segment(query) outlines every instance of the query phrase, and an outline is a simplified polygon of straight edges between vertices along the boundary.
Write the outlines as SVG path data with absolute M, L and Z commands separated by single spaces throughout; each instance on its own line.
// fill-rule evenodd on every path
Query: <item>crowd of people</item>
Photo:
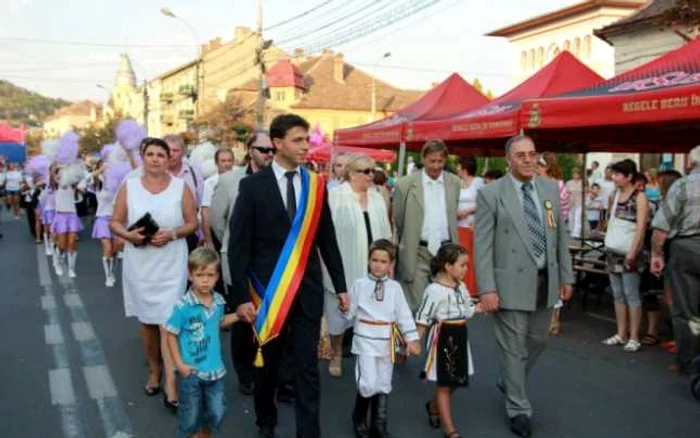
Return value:
M 700 255 L 700 146 L 689 154 L 695 168 L 685 177 L 671 171 L 639 173 L 633 160 L 619 161 L 600 172 L 596 162 L 588 173 L 576 168 L 566 183 L 555 154 L 538 152 L 534 140 L 524 135 L 513 136 L 505 145 L 507 173 L 491 170 L 479 175 L 476 158 L 461 157 L 455 172 L 447 170 L 448 148 L 440 139 L 425 143 L 418 164 L 411 159 L 407 175 L 397 179 L 364 154 L 335 154 L 325 177 L 307 164 L 309 123 L 295 114 L 276 116 L 267 132 L 257 132 L 247 140 L 245 161 L 237 168 L 232 150 L 220 149 L 215 153 L 216 173 L 205 180 L 198 165 L 187 159 L 184 140 L 175 134 L 160 138 L 126 136 L 106 150 L 91 169 L 76 157 L 59 151 L 45 163 L 27 162 L 24 173 L 14 165 L 8 166 L 1 179 L 9 209 L 19 218 L 18 196 L 25 207 L 33 236 L 44 245 L 58 275 L 78 276 L 76 241 L 83 226 L 81 206 L 92 195 L 96 209 L 91 237 L 100 240 L 106 287 L 122 285 L 126 317 L 136 317 L 149 369 L 144 391 L 149 397 L 162 393 L 165 407 L 177 411 L 180 436 L 208 437 L 219 431 L 224 415 L 224 361 L 221 356 L 221 328 L 230 328 L 231 355 L 240 393 L 254 396 L 258 437 L 275 437 L 278 401 L 295 404 L 297 436 L 320 437 L 319 357 L 329 359 L 328 374 L 342 379 L 344 346 L 355 356 L 356 391 L 352 422 L 356 437 L 387 437 L 393 370 L 410 356 L 421 356 L 421 378 L 435 383 L 435 394 L 424 405 L 428 424 L 450 438 L 460 437 L 451 414 L 451 396 L 457 388 L 467 387 L 475 368 L 466 328 L 467 320 L 482 314 L 491 314 L 500 355 L 498 389 L 502 392 L 510 430 L 517 436 L 530 437 L 533 408 L 527 394 L 528 377 L 551 334 L 559 332 L 562 305 L 572 297 L 575 278 L 570 249 L 573 237 L 604 233 L 606 268 L 614 302 L 618 331 L 602 343 L 632 352 L 657 343 L 662 308 L 671 309 L 678 373 L 691 374 L 693 359 L 700 354 L 698 333 L 692 332 L 700 320 L 700 273 L 694 258 Z M 644 309 L 650 317 L 647 335 L 641 338 Z M 666 294 L 644 296 L 644 288 L 664 290 Z M 121 280 L 115 278 L 115 265 L 122 259 Z

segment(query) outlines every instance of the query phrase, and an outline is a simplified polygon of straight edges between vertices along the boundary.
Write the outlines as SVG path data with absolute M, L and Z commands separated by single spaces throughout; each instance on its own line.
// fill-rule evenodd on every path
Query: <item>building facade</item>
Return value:
M 65 107 L 56 110 L 53 115 L 44 120 L 43 125 L 43 133 L 45 138 L 57 138 L 69 131 L 86 127 L 91 124 L 100 124 L 102 121 L 103 113 L 102 105 L 87 100 L 85 101 L 77 102 Z
M 615 73 L 615 50 L 604 41 L 595 36 L 594 31 L 630 15 L 644 4 L 645 0 L 589 0 L 489 32 L 486 36 L 506 37 L 513 48 L 512 67 L 514 85 L 519 84 L 536 72 L 555 57 L 563 50 L 568 50 L 589 67 L 605 78 L 612 77 Z

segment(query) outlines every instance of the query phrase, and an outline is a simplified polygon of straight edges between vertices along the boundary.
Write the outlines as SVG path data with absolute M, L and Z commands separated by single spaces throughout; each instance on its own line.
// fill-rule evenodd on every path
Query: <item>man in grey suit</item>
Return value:
M 230 289 L 231 279 L 227 254 L 229 245 L 229 222 L 238 194 L 239 183 L 244 177 L 270 165 L 274 156 L 274 147 L 268 135 L 263 133 L 258 133 L 251 136 L 246 143 L 249 161 L 247 166 L 235 169 L 220 175 L 219 180 L 213 193 L 209 214 L 209 219 L 211 227 L 216 237 L 221 243 L 221 266 L 225 288 Z M 231 330 L 232 358 L 239 381 L 239 391 L 245 395 L 253 395 L 254 370 L 253 365 L 255 350 L 253 331 L 251 324 L 235 324 Z M 227 296 L 231 295 L 231 291 L 227 291 Z
M 518 436 L 527 437 L 531 435 L 530 417 L 533 411 L 526 392 L 527 376 L 545 346 L 552 307 L 560 298 L 566 302 L 572 295 L 573 274 L 566 226 L 561 217 L 559 191 L 556 182 L 535 178 L 538 155 L 533 140 L 525 135 L 512 137 L 506 144 L 506 157 L 510 172 L 499 180 L 480 189 L 477 195 L 475 231 L 475 263 L 478 285 L 484 311 L 494 313 L 495 333 L 500 352 L 502 380 L 497 385 L 505 395 L 511 431 Z
M 458 242 L 457 225 L 457 210 L 461 185 L 460 178 L 444 171 L 448 150 L 445 144 L 439 140 L 430 140 L 424 145 L 422 152 L 423 170 L 406 176 L 397 181 L 392 200 L 392 210 L 398 245 L 397 277 L 401 281 L 409 306 L 413 312 L 417 311 L 422 299 L 424 291 L 430 281 L 430 261 L 444 242 Z

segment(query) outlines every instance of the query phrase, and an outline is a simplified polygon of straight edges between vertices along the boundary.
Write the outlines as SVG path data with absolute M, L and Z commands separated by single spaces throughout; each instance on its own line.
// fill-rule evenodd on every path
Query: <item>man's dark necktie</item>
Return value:
M 540 257 L 545 253 L 546 247 L 546 241 L 545 232 L 542 220 L 534 201 L 531 192 L 534 187 L 530 182 L 522 185 L 523 197 L 523 204 L 526 222 L 532 244 L 533 252 L 536 258 Z
M 284 174 L 287 179 L 287 186 L 286 203 L 286 207 L 290 222 L 293 222 L 296 214 L 296 198 L 293 181 L 296 171 L 289 171 Z

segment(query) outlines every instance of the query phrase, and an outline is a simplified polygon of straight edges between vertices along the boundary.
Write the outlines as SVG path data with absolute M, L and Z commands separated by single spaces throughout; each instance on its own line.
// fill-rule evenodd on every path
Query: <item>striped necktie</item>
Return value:
M 522 185 L 523 199 L 523 204 L 526 222 L 531 240 L 533 252 L 536 258 L 542 257 L 546 249 L 545 242 L 545 232 L 542 219 L 536 206 L 531 193 L 533 186 L 531 183 L 526 183 Z

